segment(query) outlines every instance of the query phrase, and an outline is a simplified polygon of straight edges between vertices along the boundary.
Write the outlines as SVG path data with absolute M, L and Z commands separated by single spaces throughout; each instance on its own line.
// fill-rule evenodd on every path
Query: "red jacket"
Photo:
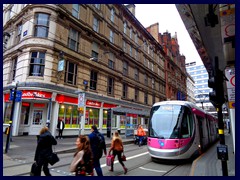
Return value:
M 141 127 L 139 127 L 137 131 L 137 136 L 145 136 L 146 134 L 143 128 Z

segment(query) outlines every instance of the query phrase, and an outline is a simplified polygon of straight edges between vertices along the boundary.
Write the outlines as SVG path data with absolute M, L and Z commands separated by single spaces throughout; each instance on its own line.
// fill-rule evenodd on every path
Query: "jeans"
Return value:
M 102 169 L 101 170 L 100 160 L 95 158 L 94 161 L 94 168 L 98 176 L 103 176 Z
M 141 145 L 144 138 L 144 136 L 139 136 L 139 145 Z

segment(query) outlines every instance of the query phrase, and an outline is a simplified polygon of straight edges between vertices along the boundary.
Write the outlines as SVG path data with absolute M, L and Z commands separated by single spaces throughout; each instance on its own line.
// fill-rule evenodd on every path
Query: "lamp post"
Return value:
M 10 140 L 12 125 L 13 118 L 15 106 L 15 102 L 17 91 L 18 84 L 17 82 L 13 92 L 13 96 L 12 105 L 10 117 L 9 126 L 6 143 L 5 149 L 5 153 L 7 153 L 10 146 Z M 11 94 L 11 91 L 10 92 Z

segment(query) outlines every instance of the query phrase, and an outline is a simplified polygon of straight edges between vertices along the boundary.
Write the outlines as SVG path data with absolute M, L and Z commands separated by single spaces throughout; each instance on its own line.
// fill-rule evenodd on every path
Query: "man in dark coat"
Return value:
M 102 155 L 103 151 L 106 156 L 106 145 L 104 137 L 97 129 L 97 128 L 94 124 L 91 128 L 91 132 L 92 132 L 89 136 L 91 148 L 93 155 L 93 159 L 94 167 L 98 176 L 103 176 L 102 170 L 100 164 L 100 159 Z M 104 141 L 104 145 L 103 149 L 99 149 L 98 147 L 99 143 L 99 138 L 98 140 L 97 134 L 99 134 L 103 140 Z
M 63 139 L 62 134 L 65 127 L 65 124 L 62 119 L 58 122 L 57 126 L 59 133 L 58 138 Z
M 38 136 L 37 147 L 35 153 L 34 161 L 35 160 L 37 164 L 36 172 L 35 170 L 35 176 L 41 176 L 41 170 L 43 166 L 43 171 L 46 176 L 51 176 L 51 175 L 48 168 L 48 157 L 52 154 L 53 150 L 52 149 L 52 145 L 56 145 L 58 143 L 48 130 L 48 127 L 43 127 L 40 131 L 40 135 Z

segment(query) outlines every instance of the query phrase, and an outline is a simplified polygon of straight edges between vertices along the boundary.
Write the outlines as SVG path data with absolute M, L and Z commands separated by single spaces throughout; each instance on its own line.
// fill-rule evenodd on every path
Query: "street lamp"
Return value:
M 46 98 L 38 96 L 37 95 L 35 91 L 33 94 L 34 98 L 46 99 L 49 100 L 48 107 L 48 115 L 46 123 L 48 128 L 50 128 L 50 123 L 51 113 L 52 99 L 53 98 Z
M 5 153 L 7 153 L 10 146 L 10 140 L 12 125 L 13 118 L 15 106 L 15 101 L 17 92 L 18 82 L 17 82 L 15 87 L 13 91 L 12 107 L 11 110 L 10 118 L 7 137 L 5 149 Z M 10 94 L 12 93 L 10 90 Z

